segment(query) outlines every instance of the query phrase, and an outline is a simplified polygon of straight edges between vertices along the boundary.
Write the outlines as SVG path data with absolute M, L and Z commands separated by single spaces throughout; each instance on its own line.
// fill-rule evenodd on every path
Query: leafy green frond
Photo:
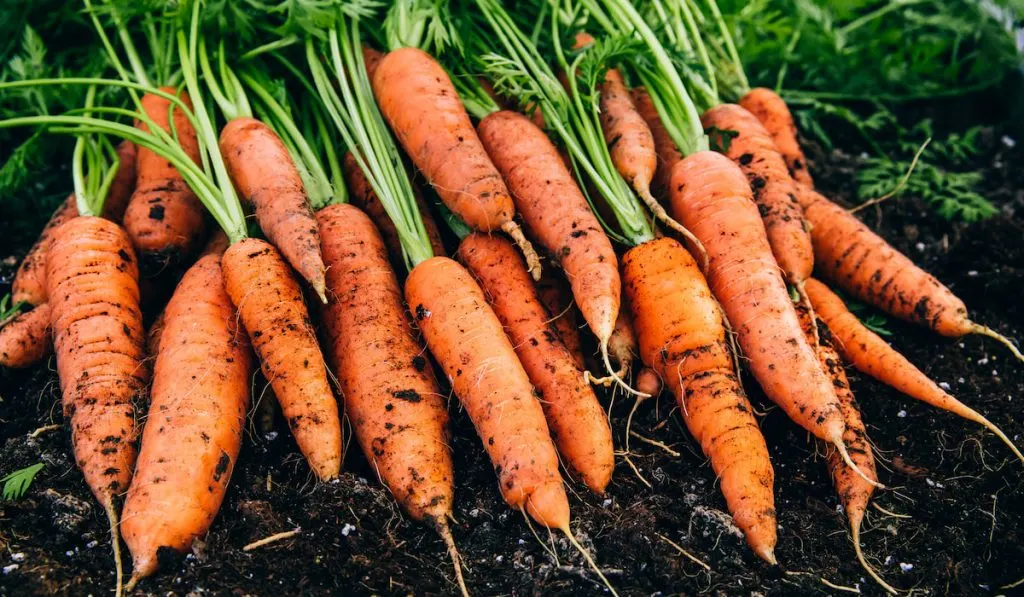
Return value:
M 12 295 L 7 293 L 0 301 L 0 328 L 7 323 L 21 312 L 22 307 L 27 304 L 25 301 L 21 301 L 11 304 Z
M 958 172 L 947 171 L 929 162 L 919 162 L 901 189 L 896 186 L 910 168 L 910 162 L 894 161 L 883 158 L 868 158 L 857 173 L 858 197 L 865 201 L 893 193 L 893 199 L 906 195 L 919 197 L 934 208 L 943 219 L 973 222 L 995 215 L 999 210 L 976 190 L 984 177 L 978 171 Z
M 394 0 L 388 10 L 384 23 L 384 33 L 387 47 L 392 50 L 402 47 L 417 47 L 437 56 L 443 56 L 451 52 L 462 54 L 464 49 L 460 27 L 461 20 L 451 11 L 451 0 Z
M 3 499 L 8 500 L 15 500 L 19 499 L 25 495 L 37 475 L 44 467 L 44 463 L 40 462 L 12 473 L 0 479 L 4 484 L 2 494 Z

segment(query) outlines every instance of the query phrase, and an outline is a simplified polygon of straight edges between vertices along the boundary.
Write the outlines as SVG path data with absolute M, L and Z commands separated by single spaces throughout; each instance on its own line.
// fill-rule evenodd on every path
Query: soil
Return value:
M 633 438 L 631 457 L 650 487 L 621 459 L 606 497 L 591 496 L 580 484 L 570 483 L 574 530 L 620 594 L 815 595 L 858 589 L 867 594 L 882 594 L 855 560 L 845 520 L 822 459 L 805 434 L 763 399 L 754 381 L 745 382 L 758 409 L 775 468 L 781 568 L 768 567 L 751 553 L 729 519 L 713 473 L 666 395 L 640 408 L 632 429 L 673 447 L 679 457 Z M 139 591 L 156 594 L 456 594 L 451 565 L 435 532 L 405 519 L 355 448 L 348 452 L 345 474 L 335 483 L 316 484 L 281 421 L 270 433 L 251 427 L 224 504 L 208 536 L 189 555 L 141 584 Z M 973 425 L 913 401 L 869 379 L 853 374 L 853 384 L 878 453 L 881 480 L 891 488 L 877 493 L 862 535 L 865 552 L 891 584 L 937 594 L 997 594 L 1024 575 L 1024 472 L 1001 442 Z M 106 522 L 70 458 L 69 434 L 64 429 L 27 437 L 38 426 L 62 422 L 53 362 L 29 370 L 0 371 L 0 475 L 41 461 L 46 465 L 22 500 L 0 502 L 0 594 L 107 594 L 114 585 Z M 887 239 L 952 288 L 969 306 L 974 318 L 1012 337 L 1024 338 L 1024 170 L 1024 151 L 1004 144 L 1001 129 L 984 134 L 985 195 L 1001 209 L 1000 215 L 972 225 L 948 223 L 914 198 L 895 199 L 861 215 Z M 453 399 L 454 452 L 457 481 L 454 536 L 467 565 L 466 579 L 472 594 L 598 594 L 604 590 L 564 538 L 532 533 L 520 513 L 510 511 L 499 496 L 493 472 L 469 421 Z M 928 374 L 1001 426 L 1018 445 L 1024 444 L 1024 419 L 1018 415 L 1024 396 L 1024 368 L 1000 345 L 981 337 L 949 340 L 890 319 L 891 342 Z M 858 158 L 838 150 L 827 154 L 818 149 L 809 156 L 820 188 L 840 201 L 850 201 Z M 249 552 L 241 551 L 251 541 L 298 527 L 298 536 Z M 27 245 L 0 244 L 0 255 L 11 255 L 0 274 L 8 280 Z M 619 447 L 630 401 L 618 396 L 611 413 Z M 679 545 L 705 567 L 680 554 L 667 540 Z

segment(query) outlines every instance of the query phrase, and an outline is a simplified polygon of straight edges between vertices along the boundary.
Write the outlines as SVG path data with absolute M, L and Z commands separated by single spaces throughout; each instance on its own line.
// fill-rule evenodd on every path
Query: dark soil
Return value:
M 764 565 L 748 549 L 728 518 L 714 475 L 667 397 L 640 409 L 632 429 L 674 447 L 679 458 L 633 438 L 633 460 L 652 487 L 645 486 L 621 458 L 607 497 L 595 497 L 578 484 L 570 484 L 575 531 L 621 594 L 684 593 L 802 595 L 838 593 L 826 583 L 880 593 L 855 560 L 844 518 L 821 457 L 805 433 L 765 403 L 752 380 L 746 384 L 759 408 L 775 468 L 781 569 Z M 316 484 L 280 421 L 275 432 L 250 431 L 224 505 L 207 538 L 182 561 L 141 584 L 140 590 L 157 594 L 454 594 L 451 565 L 435 532 L 405 519 L 354 448 L 347 455 L 346 472 L 337 483 Z M 876 494 L 875 503 L 899 517 L 871 508 L 863 537 L 865 551 L 892 585 L 943 594 L 994 594 L 1024 576 L 1024 472 L 1002 443 L 975 426 L 911 400 L 862 376 L 851 376 L 879 457 L 881 480 L 892 489 Z M 47 464 L 23 499 L 0 504 L 0 594 L 106 594 L 114 585 L 106 522 L 72 462 L 67 431 L 48 432 L 30 440 L 27 434 L 41 425 L 62 422 L 53 362 L 28 371 L 0 373 L 0 475 L 40 461 Z M 985 136 L 986 195 L 1001 208 L 1001 215 L 973 225 L 947 223 L 913 198 L 896 199 L 862 216 L 891 242 L 945 282 L 968 304 L 975 319 L 1012 336 L 1024 339 L 1024 203 L 1024 151 L 1005 147 L 999 130 Z M 538 530 L 547 548 L 501 500 L 490 465 L 466 417 L 452 401 L 457 482 L 455 538 L 468 565 L 467 580 L 473 594 L 597 594 L 603 589 L 566 541 Z M 1018 415 L 1024 396 L 1024 369 L 1002 346 L 981 337 L 952 340 L 891 320 L 892 343 L 922 369 L 1003 428 L 1019 445 L 1024 444 L 1024 421 Z M 811 153 L 818 186 L 841 201 L 850 199 L 857 158 L 838 152 L 825 155 Z M 249 553 L 241 551 L 248 542 L 298 527 L 301 535 Z M 621 446 L 629 401 L 619 397 L 613 410 L 617 440 Z M 708 571 L 678 553 L 661 535 L 709 565 Z M 22 256 L 26 246 L 0 246 L 0 255 Z M 11 258 L 1 272 L 9 278 L 16 260 Z M 558 560 L 547 552 L 553 542 Z

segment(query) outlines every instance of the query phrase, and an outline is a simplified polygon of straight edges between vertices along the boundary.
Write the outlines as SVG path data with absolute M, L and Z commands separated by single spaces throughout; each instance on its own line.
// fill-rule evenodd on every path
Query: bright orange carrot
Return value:
M 787 280 L 799 288 L 812 273 L 814 258 L 810 235 L 796 196 L 796 186 L 770 136 L 754 115 L 736 104 L 723 104 L 706 111 L 701 120 L 706 128 L 715 127 L 719 129 L 735 131 L 738 135 L 731 139 L 726 155 L 739 165 L 750 181 L 754 199 L 762 217 L 772 251 Z
M 122 532 L 133 558 L 133 574 L 129 586 L 155 572 L 165 551 L 183 553 L 190 550 L 194 540 L 205 536 L 223 500 L 241 444 L 249 398 L 253 360 L 245 332 L 238 327 L 235 309 L 225 289 L 218 255 L 207 255 L 194 264 L 181 280 L 164 312 L 166 322 L 156 360 L 149 413 L 134 478 L 125 502 Z
M 797 132 L 793 117 L 783 99 L 770 89 L 756 88 L 746 94 L 739 102 L 741 106 L 757 117 L 770 134 L 776 147 L 785 160 L 792 177 L 799 183 L 812 188 L 814 184 L 808 168 L 807 161 L 797 139 Z
M 150 268 L 161 269 L 169 263 L 176 263 L 191 255 L 204 235 L 205 225 L 205 214 L 201 203 L 176 169 L 164 158 L 145 148 L 138 148 L 136 160 L 136 184 L 124 215 L 124 226 L 146 269 Z M 170 101 L 161 97 L 147 94 L 142 97 L 142 108 L 152 121 L 165 130 L 170 131 L 171 117 L 178 141 L 184 151 L 194 162 L 199 163 L 200 157 L 197 134 L 182 110 L 172 109 Z M 186 92 L 180 92 L 181 100 L 192 106 Z M 135 125 L 145 132 L 149 130 L 146 124 L 140 121 Z M 168 87 L 160 90 L 173 94 L 177 91 Z
M 162 336 L 166 322 L 165 317 L 166 309 L 159 313 L 157 317 L 153 321 L 146 333 L 146 345 L 147 355 L 151 358 L 155 358 L 159 351 Z
M 447 518 L 451 517 L 454 488 L 446 405 L 422 346 L 416 340 L 403 303 L 401 290 L 388 262 L 383 242 L 370 219 L 356 207 L 341 204 L 328 206 L 316 214 L 326 263 L 329 303 L 322 308 L 328 351 L 345 399 L 345 409 L 356 437 L 373 469 L 402 506 L 416 520 L 426 520 L 436 527 L 447 527 Z
M 511 190 L 518 209 L 530 231 L 551 256 L 558 261 L 571 285 L 576 302 L 584 318 L 600 342 L 605 347 L 613 332 L 620 305 L 621 284 L 618 269 L 618 262 L 611 243 L 557 150 L 545 134 L 524 116 L 508 111 L 500 111 L 490 115 L 480 122 L 478 129 L 481 141 Z
M 350 194 L 350 200 L 370 217 L 379 231 L 387 248 L 391 262 L 396 270 L 405 271 L 403 260 L 403 253 L 398 232 L 354 156 L 350 152 L 346 152 L 342 163 L 344 178 Z M 442 255 L 446 253 L 438 228 L 417 185 L 413 184 L 412 187 L 415 194 L 421 217 L 435 255 Z
M 138 265 L 128 235 L 117 225 L 103 218 L 80 216 L 68 221 L 55 231 L 47 260 L 47 288 L 64 415 L 70 424 L 76 462 L 93 494 L 103 506 L 110 521 L 119 588 L 121 580 L 120 553 L 114 498 L 127 489 L 134 468 L 136 431 L 134 401 L 146 387 L 148 370 L 144 363 L 144 332 L 139 308 Z
M 627 300 L 623 300 L 623 307 L 619 313 L 613 333 L 609 341 L 609 353 L 619 368 L 619 376 L 625 376 L 632 369 L 633 363 L 639 352 L 639 347 L 637 335 L 634 329 L 632 314 Z
M 284 144 L 269 126 L 253 118 L 235 118 L 226 124 L 220 135 L 220 148 L 231 178 L 242 197 L 252 203 L 259 224 L 268 239 L 280 252 L 286 260 L 312 287 L 321 300 L 326 301 L 324 271 L 317 225 L 309 204 L 299 171 Z
M 12 299 L 13 303 L 26 302 L 32 305 L 40 305 L 46 301 L 46 256 L 52 240 L 53 233 L 61 224 L 78 215 L 73 193 L 55 210 L 36 241 L 19 266 L 12 284 Z M 109 189 L 104 203 L 103 216 L 111 221 L 120 222 L 135 185 L 136 169 L 136 147 L 132 142 L 124 141 L 117 148 L 119 168 Z
M 470 227 L 485 232 L 502 230 L 512 238 L 524 253 L 535 280 L 540 274 L 539 260 L 513 217 L 514 205 L 505 184 L 481 143 L 447 73 L 430 55 L 416 48 L 401 48 L 387 54 L 380 62 L 372 79 L 372 86 L 381 111 L 408 155 L 435 188 L 443 202 Z
M 577 321 L 577 310 L 573 301 L 572 293 L 563 274 L 552 268 L 545 268 L 541 278 L 536 284 L 538 298 L 547 310 L 550 318 L 550 322 L 557 332 L 563 343 L 569 351 L 578 367 L 582 369 L 585 367 L 580 333 Z
M 265 376 L 271 384 L 298 445 L 317 477 L 322 480 L 336 477 L 340 471 L 343 444 L 338 405 L 328 382 L 326 367 L 298 285 L 280 254 L 268 243 L 254 238 L 246 238 L 231 245 L 223 255 L 222 266 L 228 294 L 235 305 L 260 361 Z
M 502 327 L 470 273 L 455 261 L 440 256 L 424 260 L 412 270 L 406 282 L 406 299 L 431 351 L 447 375 L 457 396 L 465 407 L 494 465 L 502 495 L 511 507 L 524 510 L 544 526 L 569 531 L 569 507 L 558 466 L 557 456 L 541 406 L 533 393 L 533 387 Z
M 911 397 L 986 427 L 995 434 L 1024 462 L 1024 455 L 1001 430 L 982 415 L 964 404 L 946 392 L 876 334 L 866 327 L 846 307 L 844 302 L 821 282 L 811 279 L 807 285 L 808 294 L 816 311 L 829 327 L 836 340 L 836 347 L 857 369 L 869 375 Z
M 694 259 L 680 243 L 671 238 L 662 238 L 634 247 L 622 257 L 624 286 L 631 303 L 643 361 L 660 375 L 676 397 L 688 429 L 701 445 L 720 480 L 723 494 L 735 521 L 756 554 L 768 563 L 775 564 L 776 524 L 773 490 L 774 475 L 765 442 L 755 419 L 749 402 L 742 391 L 718 306 Z
M 0 367 L 21 368 L 31 366 L 46 357 L 52 350 L 50 314 L 50 307 L 46 302 L 27 312 L 21 314 L 0 326 Z
M 837 398 L 830 382 L 820 368 L 816 354 L 802 334 L 799 322 L 769 245 L 762 220 L 752 197 L 750 185 L 740 169 L 726 157 L 712 152 L 698 152 L 687 157 L 675 167 L 672 178 L 671 197 L 673 214 L 700 238 L 708 251 L 710 260 L 707 277 L 710 287 L 721 304 L 753 373 L 769 398 L 778 404 L 792 420 L 823 440 L 836 445 L 849 463 L 843 438 L 845 425 Z
M 640 87 L 632 89 L 632 97 L 637 110 L 648 126 L 654 142 L 658 160 L 655 175 L 651 186 L 652 192 L 659 200 L 667 201 L 672 171 L 675 165 L 683 159 L 682 155 L 662 121 L 650 96 L 644 88 Z
M 488 301 L 504 327 L 526 372 L 537 391 L 554 441 L 567 466 L 594 492 L 603 494 L 611 478 L 614 467 L 614 451 L 609 423 L 593 390 L 548 320 L 548 315 L 538 298 L 526 268 L 513 246 L 503 238 L 472 233 L 460 243 L 458 256 L 480 284 Z

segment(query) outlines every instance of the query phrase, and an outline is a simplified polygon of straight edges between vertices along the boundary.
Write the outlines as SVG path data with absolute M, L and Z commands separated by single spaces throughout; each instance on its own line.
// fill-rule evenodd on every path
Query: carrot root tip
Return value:
M 457 584 L 463 597 L 469 597 L 470 594 L 466 585 L 462 569 L 462 558 L 457 548 L 447 522 L 442 521 L 437 523 L 437 531 L 445 544 L 449 555 L 452 561 L 455 573 Z
M 651 395 L 634 389 L 627 384 L 617 373 L 611 364 L 608 349 L 608 339 L 606 338 L 601 340 L 601 353 L 604 364 L 612 379 L 628 393 L 643 399 L 650 398 Z
M 888 593 L 892 595 L 898 594 L 897 590 L 882 579 L 875 569 L 867 561 L 860 545 L 860 533 L 859 524 L 851 525 L 851 532 L 856 556 L 861 565 L 868 574 Z
M 115 567 L 116 582 L 115 593 L 115 597 L 121 597 L 125 589 L 123 582 L 123 567 L 120 544 L 119 525 L 119 518 L 113 502 L 113 498 L 108 498 L 103 505 L 109 521 L 112 547 Z M 134 587 L 134 582 L 132 582 L 130 587 Z M 134 575 L 132 580 L 135 581 Z
M 641 198 L 657 220 L 689 241 L 699 254 L 702 271 L 707 272 L 709 264 L 709 256 L 703 244 L 696 236 L 680 223 L 669 215 L 661 204 L 655 199 L 646 185 L 644 185 L 638 190 Z
M 774 553 L 774 548 L 765 546 L 754 551 L 761 559 L 767 563 L 772 566 L 777 566 L 778 562 L 776 557 Z
M 986 336 L 994 339 L 1007 347 L 1018 360 L 1024 362 L 1024 355 L 1016 345 L 1008 338 L 1000 334 L 991 328 L 975 323 L 971 327 L 972 333 Z
M 844 441 L 841 437 L 835 437 L 832 441 L 847 466 L 851 468 L 854 472 L 872 486 L 878 489 L 886 489 L 885 485 L 882 484 L 876 480 L 872 479 L 863 472 L 853 461 L 849 454 Z
M 510 220 L 500 227 L 513 241 L 522 253 L 526 261 L 527 268 L 533 279 L 536 283 L 541 280 L 542 270 L 539 257 L 529 240 L 525 236 L 520 226 L 514 220 Z
M 577 549 L 587 563 L 600 579 L 614 597 L 618 597 L 618 594 L 590 555 L 578 541 L 574 536 L 567 525 L 560 529 L 566 536 L 568 541 Z

